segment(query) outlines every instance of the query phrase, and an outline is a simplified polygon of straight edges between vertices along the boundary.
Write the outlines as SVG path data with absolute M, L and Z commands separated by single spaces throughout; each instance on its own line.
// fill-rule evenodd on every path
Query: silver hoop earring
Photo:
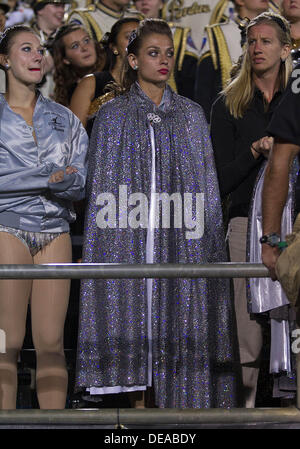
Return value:
M 133 68 L 134 70 L 138 70 L 138 66 L 136 64 Z

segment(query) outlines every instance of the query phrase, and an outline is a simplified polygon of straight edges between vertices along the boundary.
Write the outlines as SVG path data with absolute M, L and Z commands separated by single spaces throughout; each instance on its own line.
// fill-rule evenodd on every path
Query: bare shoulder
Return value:
M 95 79 L 95 75 L 93 74 L 89 74 L 85 76 L 79 81 L 78 86 L 80 86 L 84 88 L 93 87 L 94 87 L 96 83 Z

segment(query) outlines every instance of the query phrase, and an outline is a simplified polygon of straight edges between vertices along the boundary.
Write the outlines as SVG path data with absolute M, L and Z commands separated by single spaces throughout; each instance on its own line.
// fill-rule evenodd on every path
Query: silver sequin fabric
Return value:
M 81 287 L 76 383 L 76 390 L 94 387 L 134 386 L 147 385 L 149 368 L 152 373 L 156 406 L 163 408 L 197 408 L 220 407 L 228 408 L 236 406 L 236 392 L 238 380 L 237 362 L 238 362 L 236 334 L 228 279 L 179 279 L 156 279 L 153 283 L 151 310 L 152 360 L 150 367 L 148 356 L 149 342 L 147 330 L 147 291 L 145 279 L 83 280 Z M 125 226 L 124 216 L 119 216 L 119 185 L 126 186 L 128 196 L 141 191 L 149 199 L 151 184 L 151 149 L 148 114 L 155 113 L 162 119 L 154 124 L 156 152 L 155 167 L 157 192 L 171 194 L 178 191 L 183 198 L 185 192 L 204 194 L 204 232 L 201 238 L 187 240 L 185 227 L 156 228 L 154 238 L 154 263 L 209 263 L 226 261 L 226 256 L 220 199 L 212 149 L 206 122 L 201 108 L 191 101 L 176 94 L 167 87 L 168 101 L 163 110 L 157 108 L 136 83 L 129 92 L 111 101 L 101 108 L 96 119 L 90 143 L 87 194 L 88 201 L 84 234 L 83 263 L 146 263 L 147 228 Z M 108 193 L 116 200 L 116 227 L 99 228 L 99 194 Z M 133 206 L 128 205 L 128 214 L 133 211 Z

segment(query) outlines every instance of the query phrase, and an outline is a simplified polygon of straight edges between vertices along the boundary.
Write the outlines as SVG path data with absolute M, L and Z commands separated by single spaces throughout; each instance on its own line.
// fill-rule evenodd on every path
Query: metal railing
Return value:
M 300 428 L 300 395 L 299 382 L 297 382 L 297 407 L 242 409 L 158 409 L 100 409 L 94 410 L 70 409 L 53 411 L 49 410 L 14 410 L 0 411 L 0 427 L 14 425 L 21 426 L 69 426 L 91 425 L 110 426 L 120 428 L 132 425 L 137 427 L 162 426 L 191 426 L 224 424 L 230 425 L 246 423 L 250 424 L 260 422 L 272 424 L 299 423 Z M 199 277 L 216 278 L 269 277 L 268 270 L 261 264 L 239 263 L 193 264 L 86 264 L 72 263 L 73 264 L 13 265 L 0 265 L 0 279 L 96 279 L 171 278 L 195 278 Z M 300 378 L 300 358 L 297 354 L 297 378 Z
M 267 268 L 261 264 L 239 263 L 191 264 L 76 264 L 72 263 L 68 264 L 19 265 L 0 265 L 0 278 L 3 279 L 63 279 L 94 279 L 98 278 L 107 279 L 128 278 L 126 279 L 149 278 L 190 278 L 205 277 L 209 278 L 256 277 L 269 277 Z

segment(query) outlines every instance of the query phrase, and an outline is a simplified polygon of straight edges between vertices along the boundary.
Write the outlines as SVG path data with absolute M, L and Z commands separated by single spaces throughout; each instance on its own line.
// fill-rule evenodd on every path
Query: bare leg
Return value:
M 41 409 L 61 409 L 65 408 L 68 380 L 64 351 L 64 325 L 68 306 L 70 289 L 70 280 L 64 280 L 51 279 L 47 280 L 33 280 L 31 303 L 32 325 L 32 335 L 37 357 L 37 374 L 36 378 L 38 402 Z M 35 264 L 52 263 L 71 263 L 71 242 L 69 234 L 64 234 L 54 240 L 34 257 Z
M 0 409 L 16 409 L 17 382 L 17 359 L 22 346 L 26 330 L 26 320 L 28 303 L 32 284 L 32 280 L 0 280 L 0 329 L 4 329 L 6 340 L 6 353 L 0 355 Z M 1 264 L 32 264 L 32 258 L 27 247 L 17 238 L 5 232 L 0 232 L 0 248 L 1 246 L 0 261 Z

